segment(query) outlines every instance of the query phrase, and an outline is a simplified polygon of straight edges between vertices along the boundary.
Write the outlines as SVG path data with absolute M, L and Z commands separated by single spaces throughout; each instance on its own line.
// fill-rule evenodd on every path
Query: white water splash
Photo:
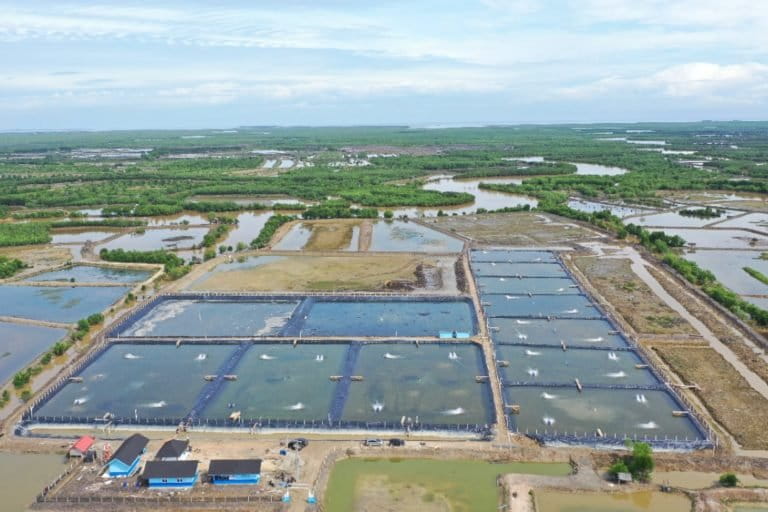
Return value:
M 555 424 L 555 419 L 551 417 L 547 416 L 546 416 L 542 418 L 542 421 L 545 425 L 550 426 Z
M 295 403 L 297 404 L 290 405 L 284 408 L 287 410 L 293 411 L 297 411 L 305 409 L 305 405 L 300 402 Z
M 384 403 L 377 401 L 371 405 L 373 411 L 376 412 L 381 412 L 384 408 Z
M 539 369 L 529 368 L 527 370 L 528 375 L 534 377 L 538 377 L 539 373 Z
M 152 313 L 135 326 L 127 330 L 125 334 L 131 336 L 146 336 L 152 333 L 158 325 L 165 321 L 170 320 L 180 315 L 194 303 L 194 301 L 171 301 L 163 303 L 156 307 Z
M 465 409 L 461 408 L 463 407 L 457 407 L 459 408 L 444 410 L 446 411 L 442 411 L 442 414 L 448 416 L 454 416 L 461 415 L 465 413 Z
M 265 323 L 263 328 L 259 329 L 255 334 L 255 336 L 264 336 L 272 334 L 276 332 L 284 326 L 290 318 L 293 312 L 294 311 L 290 311 L 282 315 L 278 315 L 271 317 L 265 319 Z
M 578 309 L 574 309 L 576 308 L 572 309 L 571 309 L 563 311 L 564 314 L 576 314 L 578 313 Z
M 261 354 L 259 357 L 260 360 L 272 360 L 276 359 L 276 357 L 268 355 L 269 354 Z
M 585 338 L 583 341 L 591 343 L 598 343 L 604 341 L 604 338 L 602 337 L 596 337 L 592 338 Z
M 528 356 L 537 356 L 541 355 L 541 352 L 527 349 L 524 353 Z
M 195 359 L 197 361 L 203 361 L 207 359 L 207 354 L 203 353 L 201 353 L 197 355 Z
M 142 407 L 151 408 L 162 408 L 166 406 L 167 404 L 166 402 L 161 400 L 157 402 L 153 402 L 142 405 Z
M 637 394 L 636 396 L 636 400 L 638 403 L 645 404 L 647 403 L 647 399 L 645 395 L 643 394 Z
M 528 320 L 523 320 L 517 319 L 516 322 L 519 325 L 526 325 L 532 323 Z
M 384 358 L 393 360 L 400 359 L 403 357 L 400 355 L 392 354 L 388 352 L 384 354 Z
M 508 300 L 516 300 L 520 298 L 518 296 L 506 295 L 505 294 L 505 298 Z
M 555 399 L 559 396 L 552 394 L 550 394 L 546 392 L 542 392 L 541 395 L 541 397 L 547 400 L 550 400 Z
M 517 337 L 521 340 L 527 340 L 528 338 L 528 336 L 527 335 L 522 333 L 518 333 Z
M 123 358 L 129 360 L 135 360 L 140 359 L 143 357 L 134 354 L 132 353 L 127 353 L 125 354 L 124 354 Z
M 620 372 L 613 372 L 605 374 L 606 377 L 618 379 L 619 378 L 624 378 L 628 375 L 623 371 L 618 371 Z
M 650 421 L 646 423 L 641 423 L 637 424 L 637 427 L 641 429 L 657 429 L 658 425 L 654 422 Z
M 618 355 L 614 352 L 609 352 L 608 355 L 608 359 L 612 361 L 618 361 L 619 359 Z
M 449 352 L 449 359 L 452 360 L 458 360 L 459 358 L 457 353 L 455 352 Z
M 90 399 L 87 397 L 80 397 L 82 398 L 77 398 L 73 401 L 73 405 L 75 405 L 76 406 L 85 404 Z
M 318 354 L 317 356 L 316 354 L 315 361 L 318 362 L 323 362 L 324 360 L 324 355 L 320 354 Z

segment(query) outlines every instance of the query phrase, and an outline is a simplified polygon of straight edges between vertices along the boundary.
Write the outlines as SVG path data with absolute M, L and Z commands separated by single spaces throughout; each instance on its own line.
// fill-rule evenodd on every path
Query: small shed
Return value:
M 88 436 L 82 436 L 71 446 L 68 452 L 68 457 L 85 457 L 88 451 L 91 449 L 95 442 L 95 438 Z
M 183 440 L 171 440 L 164 443 L 155 456 L 155 460 L 162 461 L 174 461 L 186 459 L 189 454 L 190 449 L 189 446 L 189 441 Z
M 212 484 L 258 484 L 260 480 L 260 474 L 262 461 L 259 459 L 222 459 L 218 460 L 211 460 L 208 472 L 208 478 Z
M 625 472 L 621 472 L 617 473 L 616 478 L 617 482 L 621 484 L 624 483 L 632 483 L 633 479 L 631 473 Z
M 122 443 L 108 462 L 108 477 L 127 477 L 132 475 L 137 471 L 141 456 L 146 450 L 149 439 L 140 434 L 133 434 Z
M 155 488 L 171 487 L 176 488 L 186 488 L 194 486 L 198 478 L 198 461 L 162 461 L 156 460 L 146 462 L 142 476 L 148 487 Z

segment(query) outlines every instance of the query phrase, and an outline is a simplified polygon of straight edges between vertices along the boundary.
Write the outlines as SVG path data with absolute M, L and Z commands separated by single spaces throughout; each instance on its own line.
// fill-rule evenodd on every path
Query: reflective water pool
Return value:
M 66 231 L 53 232 L 51 236 L 53 244 L 61 244 L 82 243 L 88 241 L 98 242 L 105 239 L 120 233 L 120 231 L 111 231 L 101 230 L 97 231 L 91 230 L 70 230 Z
M 570 346 L 626 347 L 626 343 L 622 337 L 616 333 L 608 321 L 599 319 L 591 320 L 577 320 L 559 319 L 550 321 L 546 320 L 532 319 L 528 320 L 508 318 L 489 318 L 489 324 L 491 328 L 491 337 L 496 342 L 540 344 L 545 345 L 561 346 L 561 341 Z
M 238 223 L 229 233 L 226 239 L 218 245 L 222 245 L 235 247 L 240 243 L 250 246 L 251 241 L 258 237 L 259 234 L 269 218 L 272 216 L 272 212 L 249 212 L 242 213 L 237 216 Z
M 9 379 L 17 372 L 26 366 L 66 335 L 67 330 L 39 326 L 0 322 L 0 383 L 4 382 Z
M 473 250 L 471 253 L 471 260 L 474 262 L 505 262 L 509 263 L 520 262 L 556 262 L 556 257 L 554 253 L 550 251 L 502 250 Z
M 474 274 L 479 277 L 486 276 L 499 276 L 512 279 L 516 276 L 531 277 L 568 277 L 567 273 L 561 265 L 557 263 L 506 263 L 484 262 L 473 262 L 472 267 Z
M 120 417 L 133 419 L 180 418 L 187 415 L 205 384 L 204 375 L 217 374 L 220 366 L 236 348 L 230 345 L 182 345 L 178 348 L 173 345 L 128 345 L 118 344 L 113 346 L 80 373 L 84 381 L 69 383 L 34 414 L 41 416 L 89 418 L 101 417 L 108 412 Z
M 102 312 L 121 298 L 130 288 L 122 286 L 94 287 L 73 287 L 65 286 L 47 287 L 2 285 L 0 289 L 0 300 L 3 315 L 19 317 L 56 322 L 71 323 L 95 313 Z
M 71 267 L 35 275 L 25 280 L 28 281 L 64 281 L 76 283 L 90 283 L 94 282 L 103 283 L 132 283 L 144 281 L 150 277 L 153 273 L 152 271 L 120 268 L 85 265 L 77 265 Z
M 570 349 L 564 352 L 561 348 L 529 347 L 506 345 L 496 345 L 497 358 L 507 362 L 508 366 L 499 368 L 500 373 L 508 382 L 537 382 L 573 384 L 576 378 L 583 384 L 634 385 L 645 385 L 658 384 L 658 382 L 649 370 L 636 368 L 642 362 L 633 352 L 625 351 L 614 352 L 606 350 Z
M 708 229 L 663 229 L 651 228 L 651 231 L 663 231 L 668 235 L 679 235 L 689 243 L 694 243 L 699 247 L 703 248 L 744 249 L 764 249 L 768 247 L 768 236 L 760 235 L 746 231 L 722 229 L 724 230 Z
M 570 278 L 524 278 L 520 279 L 516 278 L 502 277 L 480 277 L 476 280 L 480 293 L 492 294 L 496 293 L 525 295 L 530 294 L 580 294 L 581 291 Z
M 547 490 L 537 490 L 535 493 L 538 512 L 683 512 L 691 510 L 691 501 L 684 495 L 648 491 L 629 493 L 584 493 L 562 492 Z
M 126 336 L 266 336 L 278 334 L 287 321 L 298 304 L 298 300 L 263 301 L 191 300 L 167 300 L 161 302 L 133 324 L 119 334 Z
M 685 253 L 685 258 L 696 263 L 701 267 L 714 273 L 719 281 L 738 294 L 768 295 L 768 286 L 745 272 L 743 268 L 747 266 L 768 275 L 768 260 L 760 259 L 760 251 L 734 251 L 702 250 L 691 253 Z
M 404 416 L 428 424 L 484 424 L 490 422 L 488 384 L 477 384 L 473 378 L 480 372 L 481 351 L 473 345 L 444 345 L 383 344 L 379 345 L 364 345 L 359 355 L 354 373 L 364 378 L 363 382 L 351 382 L 349 397 L 344 409 L 343 420 L 352 421 L 399 423 Z
M 579 295 L 530 296 L 485 294 L 480 297 L 487 316 L 529 317 L 591 318 L 601 316 L 599 312 L 587 297 Z
M 399 252 L 434 252 L 457 253 L 463 249 L 463 241 L 423 226 L 412 222 L 394 221 L 379 221 L 374 224 L 373 229 L 370 251 Z
M 208 228 L 202 227 L 193 227 L 191 228 L 170 228 L 148 229 L 139 233 L 133 233 L 124 235 L 118 238 L 97 246 L 97 251 L 106 248 L 110 250 L 121 248 L 127 250 L 149 251 L 163 249 L 169 250 L 176 249 L 188 249 L 201 243 L 204 236 L 208 232 Z
M 608 436 L 649 438 L 701 439 L 689 418 L 673 416 L 672 412 L 681 408 L 665 391 L 610 389 L 585 389 L 580 393 L 575 387 L 559 388 L 525 386 L 505 389 L 507 403 L 520 405 L 520 413 L 511 415 L 519 432 L 562 433 L 594 436 L 598 428 Z

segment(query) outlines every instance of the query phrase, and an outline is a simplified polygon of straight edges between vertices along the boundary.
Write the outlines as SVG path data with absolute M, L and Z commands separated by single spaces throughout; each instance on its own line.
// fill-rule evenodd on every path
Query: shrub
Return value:
M 724 487 L 735 487 L 739 484 L 739 480 L 737 476 L 733 473 L 728 472 L 720 476 L 719 481 L 720 485 Z

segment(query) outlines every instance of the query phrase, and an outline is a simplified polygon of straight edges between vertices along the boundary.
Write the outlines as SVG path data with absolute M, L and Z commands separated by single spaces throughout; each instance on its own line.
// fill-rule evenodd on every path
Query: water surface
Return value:
M 679 512 L 690 511 L 691 503 L 689 499 L 682 495 L 648 491 L 622 494 L 616 493 L 572 493 L 544 490 L 536 490 L 535 494 L 539 512 Z
M 626 347 L 626 343 L 622 337 L 614 331 L 613 327 L 608 321 L 600 319 L 589 320 L 575 319 L 559 319 L 551 320 L 529 319 L 524 320 L 511 318 L 489 318 L 488 322 L 491 327 L 491 338 L 498 343 L 522 343 L 561 346 L 561 342 L 569 346 Z
M 506 263 L 484 262 L 473 262 L 472 267 L 473 271 L 476 276 L 498 276 L 513 279 L 517 276 L 528 277 L 569 277 L 564 268 L 558 263 Z
M 379 221 L 374 224 L 370 251 L 399 252 L 426 252 L 457 253 L 461 251 L 464 243 L 458 239 L 415 223 L 399 221 Z
M 537 295 L 530 297 L 526 295 L 482 294 L 481 299 L 486 315 L 490 317 L 500 316 L 513 317 L 547 317 L 572 318 L 592 318 L 601 316 L 600 312 L 595 308 L 588 297 L 580 295 L 555 295 L 551 296 Z
M 111 250 L 120 248 L 126 250 L 148 251 L 164 249 L 168 250 L 179 249 L 188 249 L 200 244 L 204 236 L 209 230 L 203 227 L 194 227 L 190 228 L 170 228 L 148 229 L 138 233 L 133 233 L 127 234 L 105 243 L 98 246 L 97 250 L 104 248 Z
M 17 372 L 24 368 L 54 344 L 65 336 L 67 332 L 65 329 L 52 328 L 39 326 L 0 322 L 0 383 L 7 381 Z
M 28 506 L 34 502 L 37 495 L 46 485 L 50 483 L 65 470 L 65 458 L 61 455 L 0 453 L 0 498 L 3 504 L 3 510 L 7 512 L 22 512 L 28 510 Z
M 26 279 L 26 281 L 63 281 L 77 283 L 134 283 L 143 281 L 149 278 L 153 273 L 152 271 L 123 268 L 85 265 L 76 265 L 71 267 L 39 274 Z
M 20 317 L 38 320 L 67 323 L 73 323 L 92 314 L 102 312 L 121 298 L 131 288 L 123 286 L 93 287 L 74 287 L 64 286 L 48 287 L 1 285 L 0 290 L 0 302 L 3 306 L 2 311 L 3 315 Z

